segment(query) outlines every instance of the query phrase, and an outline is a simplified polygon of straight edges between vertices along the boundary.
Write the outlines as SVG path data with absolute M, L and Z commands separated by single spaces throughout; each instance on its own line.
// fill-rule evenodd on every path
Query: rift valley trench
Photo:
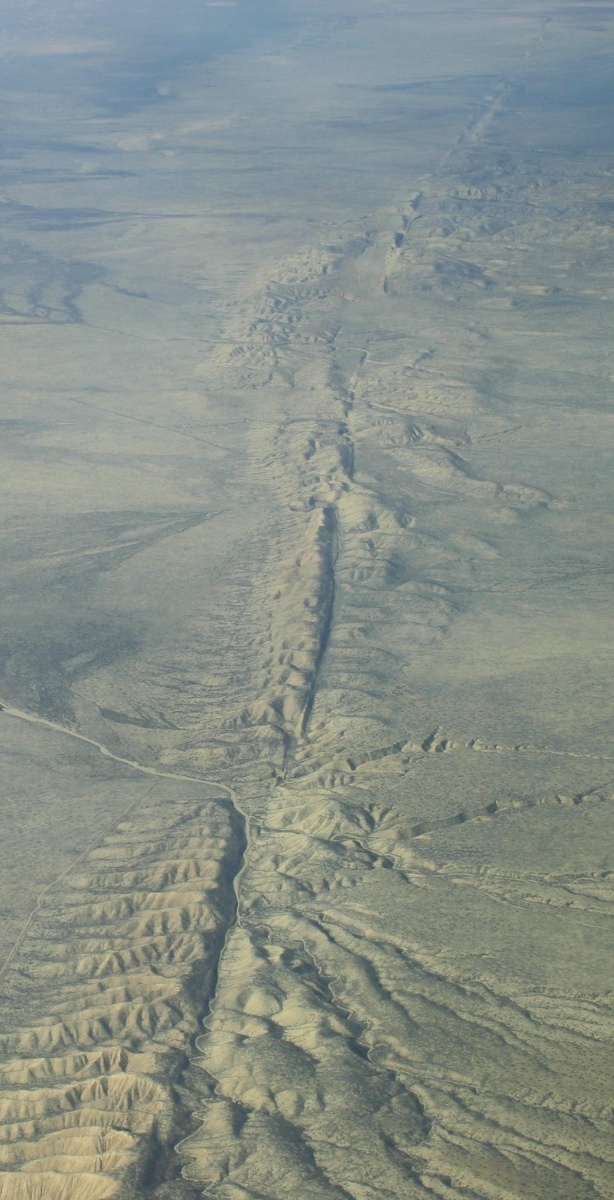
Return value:
M 277 456 L 271 489 L 289 522 L 306 523 L 287 558 L 281 543 L 262 573 L 253 653 L 255 700 L 233 684 L 221 698 L 246 745 L 225 757 L 208 753 L 210 719 L 201 679 L 172 720 L 195 736 L 185 756 L 167 759 L 170 771 L 122 756 L 88 734 L 0 701 L 0 715 L 70 737 L 122 767 L 119 784 L 142 793 L 100 828 L 28 905 L 0 971 L 0 980 L 30 990 L 22 1028 L 8 1034 L 0 1134 L 0 1192 L 15 1200 L 101 1200 L 120 1195 L 335 1199 L 382 1197 L 609 1198 L 603 1069 L 609 1003 L 559 949 L 575 934 L 597 961 L 609 884 L 600 857 L 558 862 L 555 847 L 609 816 L 610 790 L 602 776 L 613 761 L 600 742 L 556 736 L 560 722 L 498 722 L 458 689 L 444 652 L 439 670 L 459 706 L 430 689 L 430 655 L 464 607 L 458 597 L 487 597 L 484 610 L 511 641 L 505 597 L 569 577 L 530 557 L 512 574 L 521 539 L 546 513 L 556 551 L 559 528 L 576 531 L 557 485 L 525 449 L 523 429 L 547 439 L 551 413 L 527 412 L 502 368 L 514 355 L 513 332 L 547 347 L 562 336 L 528 306 L 540 261 L 525 265 L 526 244 L 552 240 L 565 222 L 565 255 L 603 254 L 603 243 L 576 237 L 573 192 L 551 192 L 524 152 L 499 165 L 500 119 L 510 118 L 523 89 L 506 59 L 429 174 L 412 180 L 419 193 L 387 208 L 356 259 L 348 247 L 360 224 L 339 225 L 340 250 L 321 249 L 281 258 L 231 315 L 211 360 L 211 381 L 266 400 L 209 427 L 254 429 L 254 472 Z M 153 429 L 229 454 L 232 447 L 209 441 L 185 404 L 163 424 L 117 400 L 110 408 L 70 395 L 70 404 Z M 149 342 L 208 342 L 200 338 L 159 338 L 115 326 L 85 300 L 81 321 L 92 329 Z M 197 788 L 224 819 L 184 818 L 183 810 Z M 178 782 L 178 835 L 166 810 L 163 781 Z M 253 809 L 265 762 L 278 786 Z M 114 677 L 89 702 L 120 706 Z M 108 735 L 112 745 L 156 763 L 156 753 Z M 544 41 L 547 16 L 524 42 L 528 57 Z M 517 431 L 507 457 L 480 448 Z M 494 680 L 508 678 L 493 634 Z M 472 662 L 462 645 L 457 671 L 471 677 Z M 232 653 L 210 686 L 234 673 Z M 526 860 L 543 837 L 544 865 Z M 527 600 L 525 612 L 541 631 L 541 614 Z M 90 889 L 88 860 L 102 858 Z
M 228 925 L 225 944 L 234 926 L 241 926 L 240 905 L 240 887 L 241 877 L 247 866 L 251 841 L 252 821 L 241 807 L 235 790 L 227 784 L 209 778 L 175 772 L 161 771 L 115 754 L 103 743 L 59 724 L 11 706 L 0 700 L 0 715 L 43 727 L 94 747 L 103 756 L 149 777 L 184 781 L 216 788 L 225 793 L 242 822 L 244 835 L 244 849 L 240 867 L 233 878 L 233 888 L 235 896 L 235 920 Z M 146 797 L 140 796 L 102 828 L 66 870 L 52 880 L 42 889 L 19 934 L 0 968 L 0 980 L 4 977 L 23 944 L 39 912 L 44 908 L 46 899 L 88 856 L 115 827 L 143 803 Z M 563 757 L 580 757 L 593 758 L 603 761 L 612 761 L 607 755 L 575 755 L 540 746 L 541 753 L 559 754 Z M 537 751 L 538 747 L 524 747 L 529 751 Z M 223 957 L 225 945 L 219 953 L 219 961 Z M 154 784 L 146 796 L 150 795 L 156 785 Z M 498 811 L 496 804 L 492 811 Z

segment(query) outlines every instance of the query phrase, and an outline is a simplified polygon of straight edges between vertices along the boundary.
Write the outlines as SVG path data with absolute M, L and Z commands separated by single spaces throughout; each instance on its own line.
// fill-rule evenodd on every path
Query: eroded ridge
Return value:
M 200 370 L 209 391 L 241 396 L 247 414 L 245 478 L 267 499 L 254 540 L 228 568 L 228 601 L 207 641 L 208 600 L 173 665 L 167 646 L 140 672 L 94 671 L 79 689 L 119 737 L 138 737 L 123 711 L 165 714 L 148 744 L 152 756 L 188 779 L 214 761 L 248 815 L 249 848 L 237 808 L 194 799 L 147 807 L 106 840 L 32 921 L 9 967 L 20 1018 L 5 1041 L 3 1182 L 12 1197 L 198 1196 L 221 1200 L 388 1200 L 393 1197 L 451 1200 L 611 1200 L 611 980 L 606 971 L 614 892 L 603 844 L 611 826 L 610 760 L 591 739 L 557 725 L 566 685 L 539 664 L 523 646 L 535 609 L 521 609 L 517 642 L 506 621 L 519 620 L 512 599 L 585 570 L 567 559 L 577 497 L 534 444 L 579 433 L 567 372 L 531 339 L 562 336 L 547 326 L 561 289 L 567 305 L 598 287 L 588 258 L 602 258 L 607 223 L 599 200 L 587 222 L 585 175 L 545 178 L 542 163 L 496 146 L 498 122 L 515 90 L 503 81 L 490 89 L 440 169 L 375 218 L 335 231 L 335 247 L 299 250 L 262 271 L 230 312 L 223 339 Z M 465 617 L 472 650 L 445 642 Z M 552 741 L 542 734 L 535 687 L 542 686 Z M 544 244 L 543 279 L 536 279 L 532 248 Z M 512 666 L 501 663 L 506 635 L 514 647 Z
M 331 625 L 334 601 L 334 561 L 336 553 L 337 519 L 333 507 L 323 507 L 316 510 L 308 520 L 295 554 L 282 569 L 279 586 L 271 597 L 271 606 L 268 612 L 268 636 L 263 640 L 262 697 L 242 713 L 239 719 L 242 724 L 269 723 L 282 731 L 289 747 L 304 737 L 315 692 L 318 671 L 325 651 Z
M 225 957 L 225 999 L 212 1016 L 208 1035 L 202 1039 L 202 1065 L 219 1080 L 216 1099 L 208 1106 L 203 1127 L 179 1147 L 180 1154 L 192 1160 L 183 1173 L 217 1195 L 276 1196 L 296 1193 L 314 1198 L 341 1197 L 356 1194 L 347 1184 L 354 1176 L 379 1194 L 386 1188 L 404 1190 L 413 1173 L 408 1151 L 424 1136 L 427 1126 L 418 1100 L 388 1071 L 376 1071 L 368 1061 L 362 1025 L 335 995 L 326 974 L 313 955 L 308 929 L 299 919 L 287 942 L 276 934 L 235 932 Z M 265 1059 L 259 1057 L 260 1038 L 266 1046 Z M 382 1175 L 388 1147 L 394 1150 Z
M 203 787 L 162 783 L 149 790 L 140 808 L 110 831 L 82 869 L 68 876 L 48 897 L 10 966 L 7 980 L 12 1014 L 0 1041 L 0 1190 L 6 1199 L 108 1200 L 111 1196 L 167 1194 L 164 1188 L 175 1180 L 177 1196 L 193 1194 L 180 1182 L 173 1147 L 206 1089 L 205 1077 L 190 1070 L 187 1055 L 214 985 L 218 956 L 235 911 L 233 880 L 242 862 L 244 835 L 241 819 L 225 797 L 202 799 Z
M 533 729 L 506 727 L 506 736 L 480 724 L 453 673 L 430 681 L 451 630 L 482 592 L 516 593 L 551 582 L 540 561 L 505 573 L 508 548 L 543 521 L 551 531 L 566 507 L 541 473 L 482 450 L 504 436 L 515 420 L 502 402 L 507 382 L 495 313 L 530 306 L 539 295 L 525 257 L 527 239 L 559 238 L 553 207 L 536 212 L 533 193 L 543 188 L 520 163 L 491 164 L 492 151 L 480 145 L 512 93 L 499 84 L 454 150 L 434 177 L 365 237 L 348 239 L 333 263 L 315 255 L 299 301 L 284 290 L 285 264 L 279 263 L 255 319 L 237 318 L 233 384 L 248 387 L 249 373 L 302 416 L 273 422 L 275 481 L 300 547 L 334 510 L 337 550 L 304 571 L 301 558 L 268 561 L 280 619 L 266 606 L 262 708 L 252 707 L 244 720 L 275 724 L 297 712 L 283 762 L 258 798 L 249 853 L 241 879 L 241 921 L 228 936 L 198 1061 L 217 1085 L 199 1128 L 179 1145 L 185 1176 L 217 1200 L 278 1200 L 289 1195 L 370 1200 L 393 1196 L 480 1200 L 594 1200 L 612 1197 L 611 1094 L 606 1065 L 612 1029 L 611 991 L 598 962 L 614 904 L 612 872 L 601 858 L 601 838 L 612 817 L 608 758 L 578 737 L 539 743 Z M 302 637 L 301 602 L 332 594 L 314 581 L 334 571 L 334 612 L 308 670 L 313 686 L 305 722 L 305 677 L 270 670 Z M 460 698 L 459 713 L 437 725 L 453 684 Z
M 582 809 L 611 811 L 611 797 L 596 790 L 573 797 L 553 795 L 490 805 L 419 825 L 378 801 L 387 774 L 400 766 L 403 754 L 388 746 L 386 756 L 366 758 L 359 777 L 337 777 L 335 789 L 305 779 L 278 786 L 254 837 L 242 885 L 242 922 L 229 935 L 206 1033 L 198 1039 L 199 1063 L 216 1082 L 215 1095 L 205 1109 L 202 1127 L 178 1146 L 187 1177 L 221 1200 L 242 1196 L 276 1198 L 289 1193 L 317 1197 L 411 1196 L 536 1197 L 552 1194 L 590 1199 L 610 1196 L 612 1158 L 608 1135 L 609 1107 L 604 1091 L 612 1020 L 611 997 L 597 990 L 509 981 L 498 962 L 491 924 L 503 908 L 507 929 L 524 929 L 516 910 L 534 909 L 535 935 L 544 951 L 564 913 L 604 933 L 614 906 L 611 872 L 544 872 L 516 860 L 471 867 L 453 841 L 475 822 L 509 843 L 518 822 L 528 822 L 539 834 L 541 815 L 550 809 L 571 821 Z M 458 910 L 461 920 L 483 920 L 486 952 L 458 954 L 439 943 L 437 906 Z M 419 763 L 441 761 L 417 746 L 407 787 L 420 791 Z M 401 916 L 391 921 L 385 910 L 392 903 Z

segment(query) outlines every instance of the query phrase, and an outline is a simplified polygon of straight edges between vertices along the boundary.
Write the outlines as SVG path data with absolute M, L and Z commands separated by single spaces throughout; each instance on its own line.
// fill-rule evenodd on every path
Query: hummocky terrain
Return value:
M 124 27 L 113 6 L 32 6 L 6 18 L 0 300 L 3 395 L 1 417 L 0 747 L 3 761 L 0 954 L 0 1197 L 17 1200 L 612 1200 L 614 1193 L 611 919 L 614 899 L 611 603 L 614 163 L 609 72 L 614 4 L 385 0 L 295 1 L 284 10 L 185 3 L 178 8 L 179 46 L 159 13 L 136 4 Z

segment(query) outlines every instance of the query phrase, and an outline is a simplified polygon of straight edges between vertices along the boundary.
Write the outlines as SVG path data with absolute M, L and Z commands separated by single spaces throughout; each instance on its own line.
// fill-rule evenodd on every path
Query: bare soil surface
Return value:
M 3 763 L 0 880 L 0 1197 L 16 1200 L 614 1200 L 611 919 L 614 899 L 611 603 L 614 157 L 609 70 L 614 5 L 392 0 L 297 0 L 278 11 L 274 5 L 165 6 L 31 5 L 18 12 L 2 0 L 4 97 L 0 302 L 1 412 L 0 751 Z

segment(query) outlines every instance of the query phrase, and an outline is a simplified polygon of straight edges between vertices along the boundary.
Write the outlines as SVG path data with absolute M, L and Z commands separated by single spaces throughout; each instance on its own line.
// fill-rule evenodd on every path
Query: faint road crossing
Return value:
M 213 780 L 183 773 L 162 771 L 116 754 L 101 742 L 54 722 L 17 708 L 0 701 L 0 714 L 43 727 L 94 747 L 105 757 L 147 776 L 165 779 L 185 781 L 215 787 L 225 792 L 245 824 L 246 847 L 241 868 L 235 877 L 234 888 L 237 905 L 237 923 L 239 923 L 239 884 L 247 859 L 247 852 L 250 842 L 250 822 L 239 805 L 236 794 L 229 785 Z M 42 890 L 17 939 L 0 969 L 0 979 L 4 976 L 22 945 L 38 913 L 42 910 L 49 895 L 90 853 L 119 822 L 123 820 L 149 796 L 156 786 L 155 781 L 145 796 L 140 796 L 125 809 L 114 817 L 95 837 L 65 871 L 53 880 Z

